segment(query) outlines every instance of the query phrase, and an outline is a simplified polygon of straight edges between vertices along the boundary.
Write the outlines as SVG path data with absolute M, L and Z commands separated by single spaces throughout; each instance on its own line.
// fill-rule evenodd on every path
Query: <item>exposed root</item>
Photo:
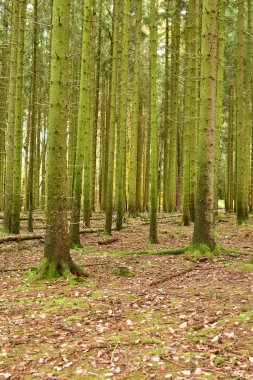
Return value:
M 45 259 L 42 264 L 38 272 L 34 277 L 34 281 L 38 281 L 46 279 L 53 279 L 57 278 L 62 277 L 66 278 L 69 282 L 78 282 L 82 281 L 80 277 L 87 277 L 90 275 L 81 268 L 75 264 L 74 264 L 72 260 L 69 262 L 62 261 L 58 263 L 54 261 L 50 261 L 46 259 Z

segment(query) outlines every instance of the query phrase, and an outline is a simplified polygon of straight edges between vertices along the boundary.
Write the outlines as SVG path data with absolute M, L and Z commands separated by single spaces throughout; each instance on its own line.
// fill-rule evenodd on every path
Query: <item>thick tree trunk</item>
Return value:
M 50 103 L 48 127 L 48 144 L 47 167 L 47 193 L 46 232 L 45 247 L 44 251 L 45 259 L 42 265 L 38 278 L 53 277 L 57 277 L 61 275 L 68 277 L 74 274 L 79 276 L 80 272 L 74 264 L 70 256 L 67 219 L 67 166 L 66 153 L 67 143 L 66 139 L 67 133 L 67 115 L 66 111 L 67 107 L 68 99 L 66 95 L 68 86 L 68 46 L 69 42 L 68 38 L 69 34 L 69 0 L 53 0 L 52 22 L 50 86 Z
M 200 96 L 200 115 L 199 138 L 198 173 L 197 201 L 196 204 L 196 218 L 194 227 L 193 244 L 205 244 L 211 249 L 215 248 L 215 243 L 213 235 L 213 217 L 214 189 L 215 144 L 215 111 L 217 68 L 217 18 L 218 4 L 217 0 L 203 0 L 202 17 L 201 58 L 202 56 L 201 69 Z

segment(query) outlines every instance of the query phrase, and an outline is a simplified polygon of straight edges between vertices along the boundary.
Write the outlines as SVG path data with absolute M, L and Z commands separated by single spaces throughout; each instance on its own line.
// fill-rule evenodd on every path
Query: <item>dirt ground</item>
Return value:
M 67 283 L 65 279 L 35 283 L 30 282 L 34 267 L 38 266 L 43 257 L 43 241 L 39 240 L 0 244 L 0 379 L 119 379 L 123 380 L 156 379 L 171 379 L 175 380 L 192 379 L 253 379 L 253 266 L 251 259 L 253 248 L 252 218 L 247 226 L 236 227 L 234 217 L 222 217 L 217 221 L 215 234 L 217 242 L 222 247 L 221 254 L 211 258 L 203 258 L 198 261 L 190 261 L 188 255 L 137 255 L 120 253 L 146 249 L 151 250 L 185 246 L 191 241 L 192 227 L 182 227 L 178 216 L 159 215 L 159 245 L 151 246 L 148 242 L 148 221 L 145 215 L 141 218 L 128 220 L 122 232 L 113 232 L 114 241 L 105 246 L 97 243 L 109 239 L 100 232 L 82 235 L 82 243 L 85 248 L 71 251 L 74 260 L 90 272 L 90 276 L 82 283 Z M 115 275 L 115 268 L 127 267 L 129 271 L 127 278 Z M 92 223 L 93 228 L 104 226 L 100 215 L 95 214 Z M 36 221 L 37 231 L 41 231 L 44 222 Z M 25 233 L 25 220 L 22 224 Z

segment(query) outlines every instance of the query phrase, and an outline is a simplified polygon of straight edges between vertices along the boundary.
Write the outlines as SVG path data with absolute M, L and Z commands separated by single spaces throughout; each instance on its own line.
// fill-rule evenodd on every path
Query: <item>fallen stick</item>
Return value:
M 98 241 L 98 245 L 108 245 L 118 241 L 120 239 L 116 238 L 110 238 L 110 239 Z
M 150 286 L 159 285 L 170 280 L 174 278 L 179 277 L 183 275 L 193 271 L 197 269 L 198 266 L 193 267 L 195 268 L 189 268 L 186 270 L 173 274 L 169 276 L 165 276 L 158 280 L 154 281 L 149 284 Z
M 45 238 L 44 234 L 29 234 L 25 235 L 19 234 L 17 235 L 12 235 L 4 236 L 0 237 L 0 244 L 8 242 L 22 241 L 27 240 L 40 240 Z M 103 231 L 103 229 L 84 229 L 79 231 L 81 235 L 91 233 L 97 233 Z

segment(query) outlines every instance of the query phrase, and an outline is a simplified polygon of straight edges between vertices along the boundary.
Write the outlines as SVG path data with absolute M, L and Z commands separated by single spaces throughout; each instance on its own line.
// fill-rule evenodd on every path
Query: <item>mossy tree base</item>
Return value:
M 89 275 L 88 273 L 83 270 L 78 266 L 74 264 L 72 260 L 68 261 L 62 261 L 58 262 L 45 259 L 42 264 L 34 278 L 34 281 L 38 281 L 48 279 L 55 279 L 60 277 L 64 277 L 69 281 L 73 281 L 73 280 L 77 281 L 82 277 L 88 277 Z

